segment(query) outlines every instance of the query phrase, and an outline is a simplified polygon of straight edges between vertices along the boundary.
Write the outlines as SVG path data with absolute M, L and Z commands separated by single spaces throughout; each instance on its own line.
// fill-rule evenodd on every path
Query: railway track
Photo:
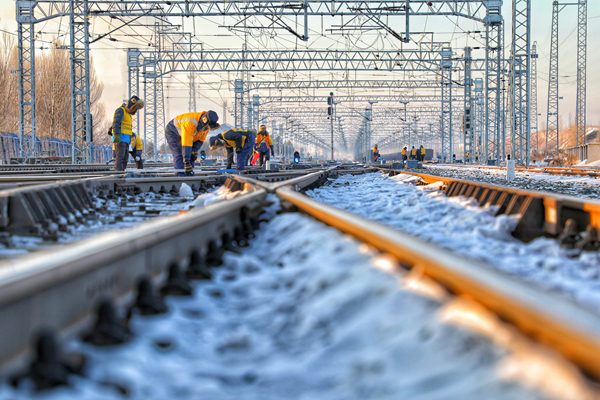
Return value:
M 486 321 L 496 315 L 514 325 L 532 341 L 551 347 L 587 374 L 600 379 L 600 317 L 565 300 L 491 270 L 410 236 L 315 201 L 299 193 L 340 174 L 361 174 L 373 170 L 368 168 L 356 168 L 345 170 L 327 169 L 228 177 L 224 184 L 231 192 L 239 192 L 235 198 L 148 222 L 121 232 L 110 232 L 63 247 L 29 255 L 0 268 L 0 320 L 16 322 L 0 325 L 0 358 L 5 372 L 24 368 L 25 361 L 36 355 L 32 342 L 40 330 L 50 330 L 61 336 L 89 328 L 99 304 L 109 299 L 116 306 L 123 307 L 140 301 L 139 287 L 151 282 L 162 287 L 174 286 L 182 271 L 196 277 L 210 277 L 207 266 L 220 264 L 224 251 L 235 251 L 236 246 L 246 243 L 258 225 L 260 216 L 277 197 L 286 211 L 300 211 L 349 235 L 383 253 L 390 259 L 389 270 L 409 277 L 412 285 L 446 299 L 451 293 L 488 309 L 485 319 L 478 313 L 469 314 L 471 318 L 483 318 L 473 329 L 485 331 Z M 561 232 L 566 220 L 574 218 L 598 227 L 600 211 L 598 204 L 559 197 L 412 173 L 427 182 L 441 182 L 448 196 L 472 196 L 482 204 L 497 205 L 499 213 L 521 214 L 519 233 L 526 240 L 537 235 L 555 235 Z M 82 196 L 123 195 L 140 191 L 170 190 L 181 182 L 204 184 L 207 180 L 218 181 L 226 178 L 221 175 L 209 175 L 185 179 L 162 177 L 135 178 L 95 177 L 63 183 L 70 186 L 79 185 Z M 13 190 L 6 201 L 10 221 L 10 209 L 15 198 L 27 198 L 28 187 Z M 35 185 L 36 192 L 50 191 L 53 185 Z M 597 396 L 594 386 L 583 383 L 586 393 Z M 88 200 L 81 205 L 83 211 L 89 211 L 93 201 Z M 51 212 L 36 222 L 44 229 L 44 220 L 52 216 Z M 39 194 L 37 204 L 52 195 Z M 427 285 L 427 278 L 432 279 L 440 286 Z M 578 384 L 586 381 L 579 375 Z

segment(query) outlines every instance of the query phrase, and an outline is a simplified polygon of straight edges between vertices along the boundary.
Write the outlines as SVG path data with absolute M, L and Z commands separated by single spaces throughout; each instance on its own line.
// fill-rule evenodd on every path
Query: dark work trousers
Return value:
M 251 153 L 254 147 L 255 141 L 255 136 L 250 134 L 250 137 L 246 140 L 241 152 L 237 156 L 237 164 L 236 171 L 243 171 L 245 168 L 246 160 Z
M 266 152 L 260 152 L 259 159 L 259 166 L 262 167 L 265 161 L 269 161 L 270 159 L 270 152 L 268 151 Z
M 129 155 L 129 151 L 130 143 L 121 142 L 116 145 L 116 150 L 115 171 L 125 171 L 128 163 Z
M 173 124 L 169 123 L 166 128 L 165 132 L 167 143 L 170 149 L 173 156 L 173 161 L 174 169 L 185 169 L 184 154 L 183 155 L 182 141 L 181 137 Z M 185 172 L 180 172 L 178 175 L 185 176 Z M 191 161 L 192 168 L 195 166 L 195 162 Z
M 136 164 L 136 168 L 139 169 L 143 169 L 142 150 L 135 150 L 136 158 L 135 162 Z M 138 160 L 139 158 L 139 162 Z

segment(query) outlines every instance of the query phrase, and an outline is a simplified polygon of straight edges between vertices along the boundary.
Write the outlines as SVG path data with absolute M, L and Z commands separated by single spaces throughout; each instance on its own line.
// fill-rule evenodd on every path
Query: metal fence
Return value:
M 38 137 L 36 140 L 36 151 L 39 156 L 48 158 L 55 157 L 71 157 L 72 153 L 72 141 L 49 137 Z M 0 132 L 0 162 L 3 164 L 10 164 L 11 158 L 19 157 L 19 138 L 17 134 L 6 132 Z M 112 146 L 100 145 L 96 145 L 92 143 L 91 147 L 92 163 L 105 163 L 112 159 Z M 30 141 L 30 135 L 25 136 L 26 141 Z

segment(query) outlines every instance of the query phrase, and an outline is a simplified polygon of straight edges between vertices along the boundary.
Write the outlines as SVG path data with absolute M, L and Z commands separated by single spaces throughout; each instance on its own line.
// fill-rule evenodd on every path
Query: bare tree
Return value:
M 47 137 L 71 140 L 71 85 L 69 52 L 61 48 L 63 43 L 57 40 L 51 48 L 36 56 L 36 128 L 37 136 L 41 138 Z M 18 69 L 17 41 L 13 35 L 3 33 L 0 37 L 0 100 L 0 130 L 16 133 L 19 127 L 18 96 L 18 74 L 10 73 Z M 104 87 L 92 65 L 90 72 L 90 96 L 91 112 L 94 123 L 94 142 L 102 144 L 106 141 L 106 133 L 110 122 L 106 117 L 105 105 L 100 100 Z

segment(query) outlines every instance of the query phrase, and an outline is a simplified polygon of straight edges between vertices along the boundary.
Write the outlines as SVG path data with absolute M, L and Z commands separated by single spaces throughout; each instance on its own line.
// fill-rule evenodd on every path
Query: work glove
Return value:
M 120 134 L 113 134 L 113 143 L 119 144 L 121 142 L 120 138 Z
M 142 157 L 138 156 L 136 158 L 135 156 L 135 161 L 138 162 L 142 159 L 140 158 Z
M 190 156 L 190 161 L 192 162 L 196 161 L 198 157 L 198 153 L 196 152 L 192 152 Z
M 192 175 L 193 173 L 193 168 L 190 162 L 186 160 L 185 163 L 185 169 L 186 175 Z
M 236 154 L 240 154 L 242 152 L 242 148 L 236 148 L 235 150 Z

